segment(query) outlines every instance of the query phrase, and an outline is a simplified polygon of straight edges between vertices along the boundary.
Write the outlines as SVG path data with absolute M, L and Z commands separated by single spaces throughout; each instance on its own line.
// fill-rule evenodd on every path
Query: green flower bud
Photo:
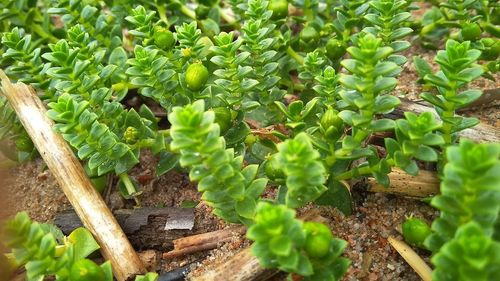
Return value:
M 421 248 L 425 248 L 423 244 L 426 238 L 431 234 L 431 230 L 428 224 L 422 220 L 417 218 L 409 218 L 403 223 L 402 228 L 403 234 L 405 241 L 414 246 L 420 247 Z
M 343 126 L 344 124 L 342 119 L 338 116 L 338 112 L 332 108 L 330 106 L 325 113 L 323 115 L 320 120 L 320 123 L 321 131 L 327 139 L 331 139 L 334 140 L 340 138 L 343 132 Z
M 205 84 L 208 79 L 209 74 L 207 68 L 201 63 L 194 63 L 190 65 L 189 65 L 186 71 L 185 79 L 187 86 L 190 90 L 196 91 L 201 89 Z
M 250 145 L 251 145 L 257 142 L 259 139 L 258 137 L 252 134 L 249 134 L 245 139 L 245 144 Z
M 132 144 L 136 142 L 138 138 L 138 130 L 134 127 L 130 127 L 127 127 L 124 133 L 124 139 L 126 142 L 127 143 Z
M 317 30 L 313 27 L 311 26 L 307 26 L 303 28 L 299 35 L 301 40 L 305 43 L 315 43 L 319 38 L 319 34 Z
M 479 39 L 482 33 L 482 31 L 480 27 L 477 23 L 467 23 L 462 27 L 461 34 L 463 40 L 467 40 L 472 41 Z
M 274 19 L 280 19 L 284 18 L 288 16 L 288 1 L 286 0 L 273 0 L 269 1 L 268 9 L 272 11 L 273 12 L 272 17 Z
M 208 48 L 212 46 L 214 46 L 214 45 L 210 38 L 206 36 L 204 36 L 200 38 L 198 42 L 202 44 L 203 45 Z
M 271 180 L 274 180 L 281 179 L 285 178 L 285 175 L 283 171 L 280 167 L 279 163 L 276 159 L 276 157 L 272 157 L 266 161 L 265 168 L 265 173 L 267 177 Z
M 340 128 L 343 126 L 343 121 L 338 115 L 338 111 L 334 110 L 332 107 L 328 107 L 327 111 L 324 113 L 320 120 L 320 124 L 322 128 L 326 130 L 331 127 Z
M 317 258 L 323 257 L 328 254 L 333 239 L 333 235 L 330 229 L 325 225 L 320 223 L 314 222 L 305 222 L 303 227 L 306 233 L 305 249 L 307 253 L 310 257 Z
M 202 19 L 207 18 L 208 15 L 211 9 L 211 7 L 201 4 L 196 7 L 195 11 L 198 19 Z
M 218 107 L 213 109 L 213 110 L 215 114 L 215 121 L 219 126 L 221 135 L 223 135 L 228 130 L 232 127 L 232 123 L 233 121 L 231 111 L 229 108 L 223 107 Z
M 346 51 L 346 46 L 344 42 L 340 40 L 334 38 L 330 38 L 332 39 L 329 39 L 326 45 L 326 55 L 333 61 L 335 61 L 339 59 L 345 55 Z
M 159 48 L 168 50 L 172 48 L 173 47 L 175 43 L 175 39 L 173 33 L 167 29 L 163 27 L 159 26 L 155 26 L 153 36 L 154 42 Z

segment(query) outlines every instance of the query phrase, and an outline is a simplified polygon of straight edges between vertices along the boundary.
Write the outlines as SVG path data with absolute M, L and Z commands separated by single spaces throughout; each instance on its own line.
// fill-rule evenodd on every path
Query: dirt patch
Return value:
M 41 222 L 50 222 L 56 213 L 71 207 L 64 194 L 59 188 L 54 178 L 47 169 L 41 158 L 25 163 L 17 167 L 5 170 L 1 170 L 2 176 L 2 198 L 7 206 L 2 212 L 2 219 L 11 216 L 20 211 L 26 210 L 32 219 Z

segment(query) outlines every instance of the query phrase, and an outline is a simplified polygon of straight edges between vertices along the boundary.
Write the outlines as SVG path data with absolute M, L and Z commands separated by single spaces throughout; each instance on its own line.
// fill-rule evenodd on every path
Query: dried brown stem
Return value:
M 415 251 L 404 242 L 396 239 L 393 237 L 389 237 L 388 240 L 389 242 L 396 250 L 424 281 L 431 281 L 432 279 L 431 274 L 432 276 L 432 270 Z
M 174 246 L 174 250 L 164 253 L 163 256 L 164 259 L 168 259 L 177 257 L 197 252 L 214 249 L 218 247 L 222 243 L 230 241 L 235 235 L 241 235 L 246 232 L 246 228 L 243 226 L 238 226 L 220 230 L 214 231 L 206 233 L 180 238 L 173 241 Z
M 21 83 L 13 85 L 1 69 L 0 74 L 3 94 L 5 95 L 39 152 L 82 221 L 84 225 L 94 236 L 101 247 L 101 252 L 106 259 L 111 261 L 115 277 L 119 281 L 124 281 L 132 278 L 137 274 L 145 273 L 145 269 L 124 233 L 103 200 L 86 175 L 83 168 L 71 149 L 62 136 L 53 131 L 54 124 L 46 115 L 46 110 L 42 102 L 31 88 Z

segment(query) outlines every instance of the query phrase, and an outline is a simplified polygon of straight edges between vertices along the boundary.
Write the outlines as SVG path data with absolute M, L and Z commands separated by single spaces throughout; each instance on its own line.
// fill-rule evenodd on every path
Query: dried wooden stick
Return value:
M 393 237 L 389 237 L 388 240 L 389 242 L 396 250 L 415 271 L 422 279 L 424 281 L 431 281 L 432 279 L 431 274 L 432 276 L 432 270 L 418 254 L 410 247 L 404 242 L 396 239 Z
M 375 179 L 371 178 L 368 179 L 368 184 L 371 186 L 369 191 L 374 192 L 380 192 L 418 198 L 422 198 L 432 196 L 438 194 L 439 192 L 440 181 L 436 173 L 429 171 L 421 170 L 417 176 L 412 176 L 399 169 L 393 169 L 393 171 L 388 175 L 390 179 L 390 186 L 386 188 L 378 183 Z
M 261 267 L 258 260 L 251 252 L 251 248 L 246 248 L 241 251 L 223 263 L 211 270 L 207 270 L 199 276 L 193 277 L 189 280 L 196 281 L 232 280 L 247 281 L 266 280 L 279 272 L 277 269 L 265 269 Z
M 127 238 L 98 192 L 95 189 L 85 173 L 83 168 L 71 149 L 64 139 L 53 131 L 54 124 L 46 115 L 46 110 L 43 104 L 36 94 L 33 89 L 22 83 L 12 84 L 1 69 L 0 74 L 2 91 L 17 114 L 19 119 L 30 136 L 39 152 L 82 221 L 84 225 L 94 236 L 100 245 L 103 256 L 111 262 L 115 276 L 118 281 L 126 281 L 138 274 L 145 273 L 145 268 Z
M 196 235 L 180 238 L 173 241 L 174 247 L 176 249 L 181 249 L 198 245 L 212 242 L 229 237 L 231 237 L 236 234 L 237 235 L 241 235 L 245 233 L 246 229 L 243 225 L 238 225 L 224 229 Z
M 180 238 L 173 241 L 174 246 L 174 250 L 164 253 L 163 256 L 164 259 L 168 259 L 181 256 L 188 254 L 217 248 L 220 243 L 227 242 L 231 240 L 234 235 L 241 235 L 245 233 L 246 229 L 244 226 L 238 226 L 220 230 L 214 231 L 196 235 Z
M 470 139 L 477 142 L 500 142 L 500 129 L 483 123 L 479 123 L 479 124 L 471 128 L 464 130 L 459 133 L 461 137 L 465 138 Z M 405 99 L 401 99 L 401 103 L 398 109 L 393 113 L 399 116 L 402 116 L 404 111 L 408 111 L 416 113 L 420 113 L 428 111 L 434 113 L 435 117 L 439 118 L 434 109 L 420 102 L 412 101 Z

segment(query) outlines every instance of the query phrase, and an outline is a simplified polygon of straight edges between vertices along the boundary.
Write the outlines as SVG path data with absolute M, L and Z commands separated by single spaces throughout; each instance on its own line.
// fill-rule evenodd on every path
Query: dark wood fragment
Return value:
M 186 209 L 173 207 L 157 208 L 147 208 L 131 209 L 115 210 L 114 214 L 118 222 L 136 250 L 140 250 L 153 249 L 161 251 L 166 251 L 173 248 L 173 240 L 189 235 L 193 234 L 192 230 L 181 229 L 177 230 L 164 230 L 165 226 L 168 220 L 194 220 L 194 213 L 193 209 Z M 59 227 L 64 234 L 67 235 L 77 228 L 83 226 L 76 213 L 72 210 L 68 210 L 57 214 L 54 220 L 54 224 Z

